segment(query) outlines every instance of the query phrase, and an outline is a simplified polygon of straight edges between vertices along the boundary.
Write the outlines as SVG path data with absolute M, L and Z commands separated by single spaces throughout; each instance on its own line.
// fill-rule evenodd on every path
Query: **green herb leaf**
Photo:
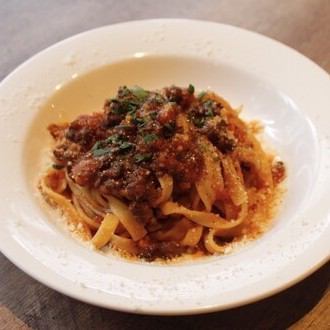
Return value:
M 205 116 L 208 117 L 214 117 L 214 113 L 213 109 L 214 101 L 212 100 L 208 100 L 204 102 L 203 105 L 204 110 L 206 110 L 205 112 Z
M 203 127 L 205 123 L 205 118 L 203 117 L 195 117 L 193 118 L 192 119 L 192 120 L 195 126 L 199 128 Z
M 198 99 L 202 99 L 207 93 L 206 91 L 201 91 L 198 95 Z
M 204 102 L 203 103 L 203 107 L 206 109 L 212 108 L 213 107 L 213 103 L 214 101 L 209 99 Z
M 161 105 L 162 104 L 164 104 L 166 100 L 164 98 L 161 94 L 158 93 L 154 95 L 152 99 L 153 101 Z
M 133 148 L 134 144 L 130 142 L 126 141 L 122 142 L 119 146 L 119 149 L 123 151 L 127 151 Z
M 143 138 L 144 142 L 148 144 L 149 143 L 151 143 L 159 139 L 159 138 L 156 134 L 152 134 L 152 133 L 150 134 L 146 134 Z
M 214 117 L 214 113 L 212 109 L 208 109 L 205 113 L 205 116 L 208 117 Z
M 97 141 L 93 146 L 91 150 L 93 151 L 101 147 L 104 141 Z
M 193 85 L 191 84 L 189 84 L 188 89 L 189 94 L 194 94 L 195 89 Z
M 153 155 L 151 154 L 153 153 L 146 153 L 144 154 L 136 154 L 134 158 L 135 158 L 135 162 L 137 163 L 141 163 L 145 161 L 149 161 L 151 160 Z
M 213 106 L 215 102 L 212 100 L 209 99 L 205 101 L 204 100 L 203 105 L 202 103 L 204 109 L 213 109 Z
M 103 148 L 92 150 L 92 153 L 94 157 L 98 157 L 108 154 L 112 152 L 112 149 L 108 147 L 107 148 Z
M 146 126 L 144 125 L 148 122 L 148 118 L 144 117 L 137 117 L 135 116 L 132 121 L 133 123 L 134 124 L 139 127 L 141 127 Z
M 106 144 L 107 143 L 115 144 L 121 141 L 121 137 L 117 134 L 113 134 L 115 135 L 112 135 L 105 140 Z M 98 141 L 101 142 L 103 141 Z
M 115 147 L 119 148 L 120 151 L 126 151 L 131 149 L 131 148 L 135 145 L 125 140 L 125 138 L 117 134 L 113 134 L 115 135 L 112 135 L 106 139 L 105 140 L 97 141 L 92 148 L 91 151 L 94 157 L 98 157 L 110 153 L 114 151 L 114 149 L 109 146 L 109 144 L 113 145 Z
M 133 95 L 141 101 L 144 102 L 149 95 L 149 92 L 138 86 L 134 86 L 134 87 L 130 89 Z
M 139 103 L 135 102 L 136 101 L 126 100 L 112 99 L 111 102 L 114 102 L 118 104 L 114 107 L 113 106 L 112 112 L 115 114 L 122 115 L 127 113 L 134 112 L 139 108 Z

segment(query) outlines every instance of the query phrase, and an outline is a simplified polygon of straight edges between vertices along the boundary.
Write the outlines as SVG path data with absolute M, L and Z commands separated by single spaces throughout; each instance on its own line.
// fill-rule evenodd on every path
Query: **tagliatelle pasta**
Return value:
M 120 87 L 117 96 L 106 101 L 103 112 L 80 116 L 70 123 L 49 125 L 49 130 L 55 141 L 53 149 L 53 167 L 47 170 L 40 180 L 39 189 L 51 204 L 62 210 L 69 222 L 78 228 L 82 238 L 90 241 L 98 249 L 109 246 L 126 254 L 151 261 L 159 258 L 168 259 L 187 254 L 196 255 L 224 253 L 227 246 L 247 236 L 252 236 L 262 231 L 262 223 L 269 221 L 280 184 L 286 174 L 283 162 L 275 162 L 273 156 L 265 152 L 249 125 L 239 118 L 239 112 L 233 109 L 227 101 L 212 92 L 202 92 L 196 96 L 193 85 L 186 88 L 170 87 L 157 91 L 148 91 L 138 87 Z
M 96 248 L 100 248 L 107 244 L 111 239 L 119 223 L 119 219 L 113 214 L 107 214 L 104 218 L 100 226 L 95 234 L 92 239 L 92 242 Z

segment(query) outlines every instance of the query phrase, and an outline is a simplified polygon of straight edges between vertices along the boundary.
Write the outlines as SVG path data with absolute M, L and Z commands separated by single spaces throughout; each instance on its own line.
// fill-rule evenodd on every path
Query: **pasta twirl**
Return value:
M 264 225 L 270 219 L 280 184 L 286 174 L 283 162 L 274 162 L 274 157 L 266 153 L 248 124 L 239 118 L 239 112 L 232 108 L 226 100 L 212 92 L 202 92 L 196 95 L 193 85 L 186 88 L 172 86 L 156 91 L 149 91 L 139 87 L 120 87 L 116 96 L 105 101 L 103 111 L 78 117 L 70 123 L 50 125 L 48 129 L 54 139 L 53 154 L 53 167 L 42 176 L 39 186 L 47 201 L 63 211 L 70 223 L 77 227 L 82 238 L 91 242 L 98 250 L 108 246 L 129 255 L 150 261 L 161 258 L 166 259 L 184 255 L 203 255 L 224 253 L 227 246 L 248 236 L 253 237 L 261 232 Z

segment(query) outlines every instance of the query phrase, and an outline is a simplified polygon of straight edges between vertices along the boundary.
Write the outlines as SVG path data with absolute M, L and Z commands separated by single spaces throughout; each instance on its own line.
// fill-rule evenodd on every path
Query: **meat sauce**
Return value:
M 120 87 L 116 96 L 105 101 L 103 112 L 80 116 L 68 124 L 59 125 L 53 124 L 49 126 L 49 131 L 57 143 L 53 151 L 55 160 L 54 169 L 66 168 L 70 178 L 80 186 L 97 189 L 103 193 L 117 197 L 126 203 L 139 221 L 148 226 L 158 228 L 155 219 L 162 222 L 162 214 L 155 215 L 152 206 L 159 197 L 161 192 L 158 178 L 165 174 L 173 176 L 175 197 L 179 198 L 189 191 L 200 177 L 204 168 L 203 158 L 197 142 L 198 135 L 204 134 L 212 144 L 225 154 L 233 152 L 236 146 L 237 138 L 227 123 L 226 116 L 222 114 L 223 105 L 218 101 L 207 98 L 203 95 L 195 96 L 193 85 L 186 88 L 173 86 L 157 91 L 147 91 L 139 87 L 132 88 Z M 148 237 L 138 242 L 142 257 L 152 260 L 157 257 L 181 255 L 183 247 L 173 242 L 155 242 Z M 184 114 L 190 124 L 188 130 L 177 121 L 180 114 Z M 279 166 L 274 175 L 280 180 L 282 170 Z M 176 216 L 171 216 L 174 222 Z

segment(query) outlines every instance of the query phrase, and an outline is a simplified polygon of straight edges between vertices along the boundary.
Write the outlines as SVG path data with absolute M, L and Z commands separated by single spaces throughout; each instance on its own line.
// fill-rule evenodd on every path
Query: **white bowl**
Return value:
M 19 267 L 43 283 L 69 296 L 100 306 L 125 311 L 149 314 L 190 314 L 220 310 L 248 303 L 275 293 L 297 282 L 329 260 L 330 244 L 330 218 L 328 197 L 330 190 L 330 142 L 329 138 L 330 108 L 330 83 L 328 74 L 302 55 L 279 43 L 254 33 L 233 27 L 209 22 L 162 19 L 124 23 L 92 30 L 65 40 L 45 50 L 24 63 L 0 84 L 0 135 L 2 152 L 0 202 L 2 229 L 0 233 L 0 247 L 2 252 Z M 152 89 L 172 84 L 187 86 L 190 82 L 199 90 L 210 88 L 226 98 L 235 106 L 244 105 L 243 116 L 261 120 L 265 127 L 264 139 L 286 163 L 288 169 L 287 192 L 271 229 L 259 239 L 226 256 L 209 257 L 179 264 L 163 265 L 129 261 L 113 255 L 103 255 L 82 245 L 56 224 L 59 219 L 40 201 L 35 182 L 43 166 L 44 150 L 49 140 L 46 124 L 74 118 L 79 113 L 95 111 L 102 107 L 104 99 L 114 94 L 119 85 L 138 85 Z

